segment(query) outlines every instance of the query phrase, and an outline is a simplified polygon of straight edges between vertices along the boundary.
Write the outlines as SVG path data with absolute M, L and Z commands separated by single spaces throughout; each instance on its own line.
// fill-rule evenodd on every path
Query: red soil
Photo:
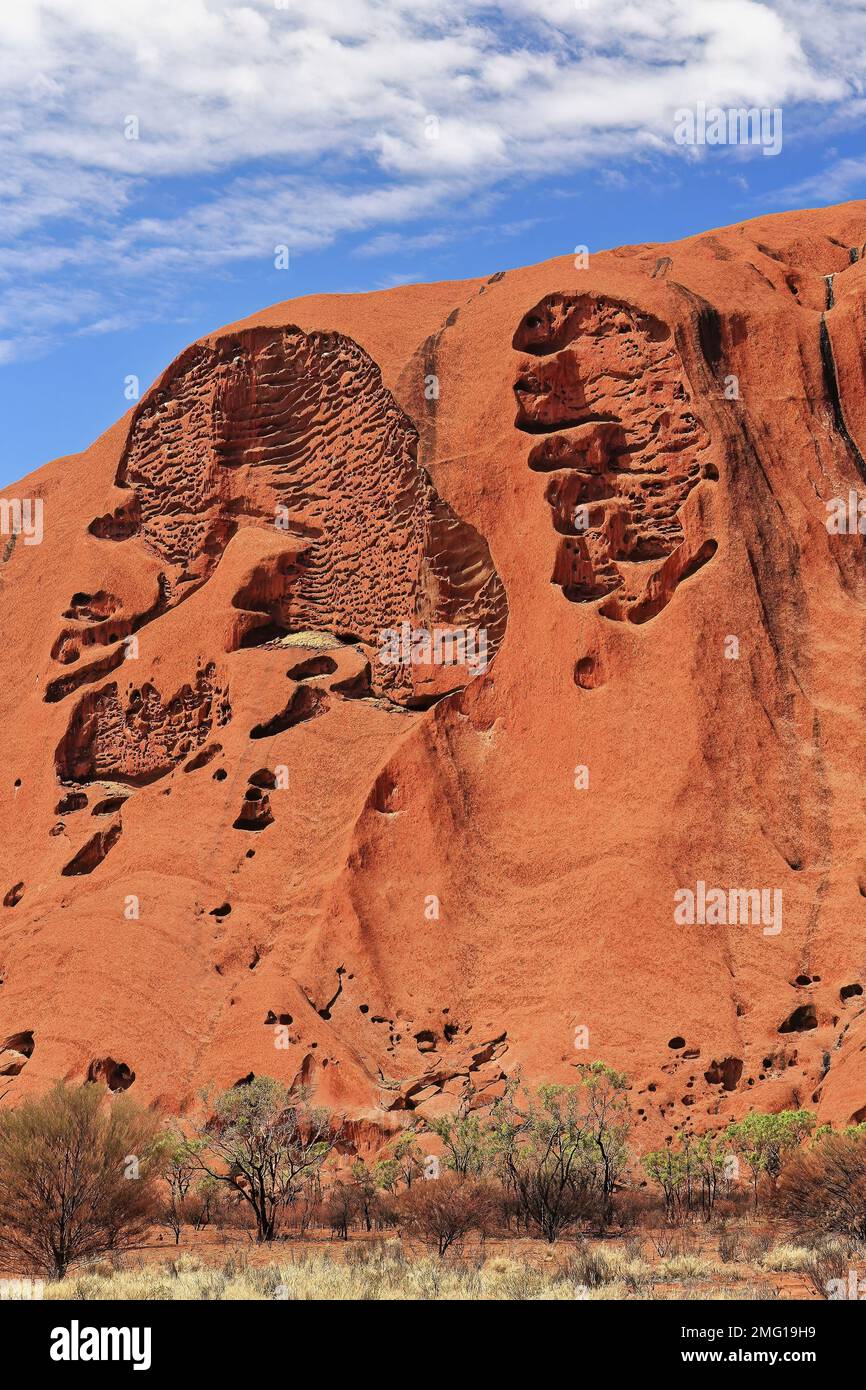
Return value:
M 280 303 L 187 349 L 138 405 L 84 453 L 50 463 L 5 495 L 45 499 L 45 542 L 6 546 L 0 570 L 0 839 L 5 880 L 0 885 L 0 1087 L 8 1104 L 59 1077 L 95 1077 L 183 1113 L 204 1083 L 229 1084 L 251 1073 L 312 1081 L 319 1102 L 386 1129 L 454 1106 L 469 1079 L 483 1104 L 501 1091 L 503 1071 L 568 1082 L 578 1064 L 599 1057 L 628 1071 L 641 1142 L 656 1143 L 683 1125 L 716 1126 L 748 1109 L 806 1105 L 836 1123 L 866 1114 L 864 979 L 866 572 L 862 539 L 827 533 L 825 501 L 864 486 L 866 443 L 866 202 L 767 218 L 663 246 L 633 246 L 594 255 L 587 270 L 564 258 L 485 279 Z M 676 925 L 674 892 L 697 885 L 782 890 L 783 927 Z M 490 667 L 383 662 L 378 634 L 402 625 L 485 630 Z

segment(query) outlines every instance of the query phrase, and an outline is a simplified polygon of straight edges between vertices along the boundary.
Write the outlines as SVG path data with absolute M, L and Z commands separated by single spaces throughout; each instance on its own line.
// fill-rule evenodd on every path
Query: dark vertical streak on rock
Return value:
M 834 296 L 834 274 L 828 274 L 823 277 L 826 285 L 826 294 L 825 311 L 831 310 L 834 306 L 835 301 Z
M 866 481 L 866 462 L 848 430 L 841 401 L 832 346 L 824 315 L 822 314 L 820 328 L 820 348 L 826 393 L 832 407 L 834 428 L 844 441 L 852 454 L 861 477 Z

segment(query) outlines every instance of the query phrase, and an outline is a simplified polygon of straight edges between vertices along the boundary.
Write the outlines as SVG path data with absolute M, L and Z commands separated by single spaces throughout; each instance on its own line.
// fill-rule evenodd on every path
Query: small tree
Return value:
M 310 1107 L 308 1091 L 292 1091 L 272 1078 L 260 1077 L 219 1094 L 212 1102 L 213 1116 L 197 1130 L 201 1142 L 200 1167 L 211 1177 L 233 1188 L 251 1208 L 256 1222 L 257 1241 L 264 1242 L 274 1239 L 280 1214 L 296 1199 L 305 1179 L 317 1172 L 340 1139 L 341 1127 L 334 1128 L 327 1111 Z
M 406 1185 L 407 1189 L 411 1188 L 413 1180 L 421 1176 L 424 1171 L 424 1159 L 416 1139 L 415 1134 L 411 1131 L 405 1131 L 395 1142 L 393 1148 L 393 1160 L 397 1165 L 399 1173 Z
M 712 1218 L 719 1190 L 719 1183 L 724 1180 L 726 1165 L 726 1153 L 724 1148 L 712 1135 L 704 1135 L 694 1141 L 694 1148 L 701 1184 L 701 1207 L 704 1220 L 709 1222 Z
M 685 1134 L 680 1142 L 646 1154 L 642 1161 L 649 1177 L 658 1183 L 663 1192 L 666 1218 L 671 1225 L 688 1218 L 700 1206 L 704 1220 L 710 1221 L 717 1196 L 719 1181 L 723 1173 L 725 1158 L 713 1138 L 707 1135 L 697 1137 Z
M 322 1204 L 323 1194 L 320 1168 L 316 1168 L 307 1174 L 301 1181 L 300 1196 L 296 1203 L 295 1219 L 297 1229 L 302 1236 L 313 1223 L 316 1215 L 320 1210 Z
M 628 1141 L 632 1125 L 631 1114 L 627 1096 L 628 1080 L 626 1075 L 599 1061 L 579 1067 L 584 1102 L 587 1118 L 587 1136 L 595 1154 L 601 1189 L 600 1224 L 602 1228 L 609 1223 L 612 1213 L 612 1197 L 616 1184 L 626 1168 L 629 1160 Z
M 401 1175 L 400 1163 L 394 1158 L 386 1158 L 377 1162 L 374 1167 L 373 1172 L 374 1181 L 378 1189 L 391 1195 L 396 1193 Z
M 375 1179 L 373 1174 L 363 1159 L 359 1158 L 352 1164 L 351 1171 L 352 1184 L 356 1195 L 358 1209 L 363 1219 L 365 1227 L 368 1233 L 372 1231 L 373 1219 L 376 1212 L 376 1206 L 378 1193 Z
M 491 1129 L 482 1119 L 478 1111 L 471 1111 L 467 1108 L 471 1094 L 456 1113 L 432 1118 L 429 1122 L 430 1130 L 440 1138 L 446 1151 L 445 1160 L 447 1167 L 460 1176 L 479 1176 L 488 1170 L 492 1163 L 494 1154 Z
M 324 1204 L 324 1217 L 331 1230 L 344 1241 L 348 1239 L 348 1231 L 356 1216 L 358 1207 L 358 1194 L 354 1188 L 341 1179 L 336 1179 L 328 1191 L 327 1198 Z
M 205 1174 L 196 1183 L 192 1192 L 185 1198 L 185 1217 L 192 1225 L 198 1231 L 211 1224 L 219 1225 L 223 1214 L 224 1185 Z
M 508 1084 L 504 1098 L 495 1105 L 493 1115 L 500 1166 L 507 1185 L 512 1189 L 526 1224 L 533 1223 L 550 1243 L 591 1210 L 597 1188 L 588 1116 L 581 1106 L 580 1088 L 546 1085 L 520 1099 L 517 1078 Z
M 752 1112 L 741 1120 L 728 1126 L 725 1135 L 737 1154 L 749 1167 L 752 1177 L 755 1209 L 758 1203 L 758 1185 L 762 1176 L 768 1177 L 773 1195 L 785 1164 L 814 1127 L 817 1120 L 813 1113 L 805 1110 L 788 1110 L 770 1114 Z
M 150 1225 L 156 1209 L 162 1149 L 156 1117 L 125 1095 L 107 1101 L 105 1089 L 95 1084 L 71 1086 L 58 1082 L 48 1093 L 0 1114 L 0 1253 L 7 1261 L 22 1262 L 30 1269 L 61 1279 L 74 1264 L 104 1253 L 129 1249 L 139 1243 Z
M 658 1150 L 648 1152 L 643 1158 L 643 1165 L 649 1177 L 658 1184 L 663 1194 L 666 1220 L 672 1225 L 677 1223 L 685 1209 L 684 1196 L 684 1156 L 681 1149 L 671 1145 Z
M 188 1141 L 179 1135 L 171 1134 L 166 1141 L 164 1149 L 164 1175 L 168 1190 L 168 1196 L 161 1208 L 161 1220 L 175 1235 L 175 1245 L 179 1244 L 180 1233 L 189 1215 L 187 1206 L 190 1189 L 200 1169 L 199 1154 L 201 1144 Z

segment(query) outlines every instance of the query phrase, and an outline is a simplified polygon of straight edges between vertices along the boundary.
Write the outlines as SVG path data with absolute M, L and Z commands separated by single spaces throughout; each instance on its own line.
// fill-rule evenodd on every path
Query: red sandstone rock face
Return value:
M 183 1112 L 202 1086 L 264 1073 L 313 1083 L 320 1102 L 386 1128 L 453 1107 L 469 1083 L 482 1105 L 500 1093 L 504 1071 L 568 1082 L 576 1064 L 600 1057 L 628 1071 L 641 1142 L 796 1103 L 842 1122 L 866 1115 L 866 851 L 864 845 L 866 562 L 860 537 L 828 533 L 826 501 L 866 487 L 866 203 L 760 220 L 666 246 L 635 246 L 595 255 L 587 271 L 564 259 L 480 280 L 280 304 L 187 349 L 132 412 L 82 455 L 52 463 L 7 493 L 45 499 L 45 542 L 3 548 L 1 681 L 0 1091 L 9 1103 L 60 1076 L 96 1079 Z M 781 893 L 781 923 L 675 920 L 676 893 L 699 887 Z M 485 634 L 487 662 L 388 658 L 383 632 Z

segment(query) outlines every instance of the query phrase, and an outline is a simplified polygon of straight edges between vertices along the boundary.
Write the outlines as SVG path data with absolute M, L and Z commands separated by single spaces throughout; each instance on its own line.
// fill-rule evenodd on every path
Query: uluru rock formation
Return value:
M 587 269 L 567 258 L 480 279 L 283 302 L 186 349 L 128 414 L 84 453 L 54 461 L 3 495 L 44 501 L 44 541 L 4 538 L 0 579 L 3 643 L 0 659 L 0 1091 L 8 1104 L 59 1077 L 97 1080 L 184 1113 L 202 1086 L 264 1074 L 313 1083 L 317 1101 L 382 1129 L 500 1094 L 504 1072 L 567 1083 L 580 1063 L 600 1058 L 628 1072 L 640 1143 L 657 1143 L 684 1125 L 713 1128 L 749 1109 L 806 1105 L 834 1123 L 866 1116 L 866 555 L 862 536 L 828 529 L 828 502 L 866 490 L 866 202 L 765 218 L 671 244 L 630 246 L 593 255 Z

